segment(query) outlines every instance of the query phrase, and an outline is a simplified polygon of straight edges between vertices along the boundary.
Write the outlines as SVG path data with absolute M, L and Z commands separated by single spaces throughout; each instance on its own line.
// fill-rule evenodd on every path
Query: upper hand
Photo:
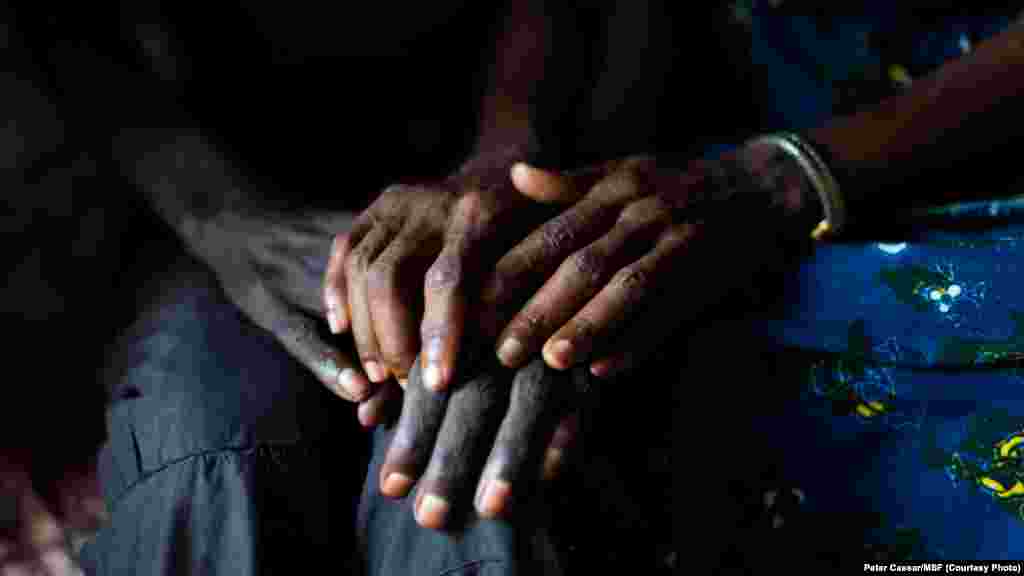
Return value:
M 579 362 L 589 362 L 594 375 L 605 375 L 627 366 L 633 352 L 650 349 L 681 323 L 717 301 L 724 292 L 747 281 L 779 239 L 780 226 L 788 225 L 785 216 L 799 212 L 807 184 L 799 167 L 769 149 L 746 149 L 712 163 L 694 162 L 686 171 L 661 167 L 652 157 L 627 158 L 575 174 L 558 174 L 518 164 L 513 170 L 513 183 L 523 194 L 544 202 L 575 202 L 572 206 L 531 234 L 499 261 L 485 288 L 483 298 L 498 317 L 492 320 L 504 327 L 496 343 L 500 362 L 513 368 L 540 352 L 549 366 L 563 370 Z
M 350 232 L 336 237 L 324 283 L 323 300 L 333 332 L 352 330 L 359 356 L 371 381 L 380 382 L 392 375 L 404 382 L 418 353 L 424 365 L 424 379 L 431 389 L 441 389 L 452 380 L 471 305 L 488 265 L 541 221 L 548 210 L 513 189 L 507 172 L 514 158 L 500 156 L 474 158 L 457 174 L 444 181 L 429 185 L 397 185 L 387 188 L 355 222 Z

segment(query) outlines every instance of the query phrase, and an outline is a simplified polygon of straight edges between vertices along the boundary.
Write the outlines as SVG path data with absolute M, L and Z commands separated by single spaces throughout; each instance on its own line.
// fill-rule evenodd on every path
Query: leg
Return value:
M 531 574 L 542 576 L 562 574 L 551 538 L 547 516 L 539 512 L 543 506 L 508 522 L 474 519 L 458 533 L 442 533 L 421 528 L 414 520 L 412 505 L 413 495 L 395 501 L 380 494 L 378 478 L 390 437 L 386 429 L 378 429 L 374 435 L 373 454 L 359 507 L 358 533 L 365 573 L 372 576 L 383 575 L 433 576 Z
M 108 414 L 109 440 L 101 456 L 101 472 L 112 520 L 99 536 L 82 550 L 82 563 L 90 574 L 232 574 L 281 573 L 302 563 L 324 561 L 342 568 L 348 561 L 352 545 L 351 522 L 359 474 L 366 464 L 365 441 L 353 433 L 355 419 L 352 411 L 309 376 L 266 334 L 246 321 L 222 295 L 211 274 L 198 263 L 184 256 L 153 283 L 142 314 L 116 346 L 108 378 L 112 399 Z

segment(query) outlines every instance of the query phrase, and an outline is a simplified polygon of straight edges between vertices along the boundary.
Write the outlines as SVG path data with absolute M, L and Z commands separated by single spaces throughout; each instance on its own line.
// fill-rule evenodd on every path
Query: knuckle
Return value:
M 407 372 L 412 365 L 415 359 L 415 351 L 408 350 L 400 344 L 389 341 L 381 342 L 381 360 L 390 367 L 395 369 L 400 372 Z
M 478 190 L 470 190 L 462 195 L 457 202 L 456 209 L 460 214 L 467 215 L 479 214 L 483 212 L 485 207 L 485 201 L 482 193 Z
M 569 211 L 562 214 L 552 220 L 542 228 L 542 243 L 549 250 L 553 252 L 557 251 L 572 244 L 578 235 L 578 219 L 573 212 Z
M 342 254 L 349 249 L 348 243 L 349 233 L 340 233 L 333 236 L 331 248 L 332 253 L 338 254 Z
M 428 343 L 435 340 L 440 340 L 442 341 L 450 335 L 450 331 L 445 324 L 432 321 L 425 320 L 421 323 L 420 332 L 421 342 Z
M 591 340 L 597 334 L 597 325 L 592 319 L 583 315 L 581 315 L 574 319 L 572 329 L 573 337 L 576 342 L 582 342 Z
M 617 172 L 603 179 L 595 185 L 593 190 L 595 195 L 607 201 L 615 202 L 633 196 L 630 192 L 630 182 L 621 172 Z
M 677 247 L 685 243 L 691 239 L 697 231 L 693 226 L 674 226 L 668 229 L 664 234 L 664 242 L 671 247 Z
M 545 318 L 543 314 L 531 308 L 528 308 L 520 313 L 515 319 L 512 324 L 516 332 L 524 335 L 528 335 L 540 330 L 545 326 Z
M 481 236 L 490 224 L 495 211 L 492 201 L 484 196 L 482 192 L 474 190 L 466 193 L 457 202 L 453 216 L 451 233 L 458 235 L 463 235 L 470 238 L 475 238 Z
M 372 259 L 370 256 L 369 249 L 361 245 L 353 250 L 346 262 L 345 269 L 349 276 L 355 276 L 364 274 L 370 266 Z
M 428 270 L 425 276 L 425 287 L 431 291 L 441 291 L 450 290 L 457 286 L 461 281 L 462 274 L 460 262 L 454 257 L 445 256 L 438 259 Z
M 637 228 L 656 223 L 666 223 L 671 214 L 663 200 L 656 197 L 649 197 L 628 204 L 620 213 L 618 223 L 622 225 Z
M 573 271 L 589 284 L 593 284 L 599 282 L 605 273 L 606 267 L 606 258 L 596 249 L 590 248 L 574 252 L 569 261 Z
M 367 286 L 370 291 L 385 294 L 392 292 L 396 283 L 397 269 L 397 265 L 393 262 L 385 260 L 379 260 L 371 265 L 367 272 Z
M 640 298 L 646 292 L 649 281 L 649 276 L 647 272 L 640 268 L 634 267 L 628 267 L 621 270 L 617 275 L 616 282 L 621 288 L 629 299 L 633 299 Z
M 617 223 L 629 226 L 634 226 L 638 225 L 645 220 L 649 208 L 640 202 L 635 202 L 627 205 L 620 213 Z

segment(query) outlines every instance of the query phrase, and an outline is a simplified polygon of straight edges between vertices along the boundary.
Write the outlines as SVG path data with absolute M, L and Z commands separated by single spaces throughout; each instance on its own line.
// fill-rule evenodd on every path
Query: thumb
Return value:
M 582 197 L 587 191 L 587 187 L 580 186 L 575 178 L 569 175 L 534 167 L 524 163 L 516 163 L 511 167 L 510 176 L 513 184 L 520 193 L 536 201 L 544 203 L 572 203 Z

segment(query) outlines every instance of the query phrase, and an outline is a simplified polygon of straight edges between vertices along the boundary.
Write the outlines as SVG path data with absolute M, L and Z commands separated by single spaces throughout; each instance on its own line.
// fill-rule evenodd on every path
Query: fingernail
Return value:
M 333 292 L 325 290 L 324 293 L 324 298 L 326 309 L 326 316 L 330 331 L 334 334 L 340 333 L 341 329 L 337 311 L 339 307 L 338 302 Z
M 367 361 L 364 365 L 365 370 L 370 381 L 374 383 L 379 383 L 386 378 L 386 374 L 383 368 L 375 361 Z
M 362 398 L 368 391 L 370 386 L 364 377 L 356 371 L 350 368 L 345 368 L 339 373 L 338 380 L 340 385 L 351 395 L 358 398 Z M 367 363 L 367 368 L 370 366 Z
M 510 177 L 516 186 L 523 186 L 527 184 L 530 173 L 530 168 L 526 163 L 518 162 L 511 167 L 510 172 Z
M 65 576 L 70 576 L 76 573 L 75 567 L 70 557 L 64 550 L 54 549 L 44 553 L 41 558 L 41 564 L 47 569 L 49 574 Z
M 551 480 L 556 476 L 563 460 L 563 452 L 561 449 L 551 448 L 546 451 L 543 466 L 543 478 L 546 480 Z
M 610 372 L 608 363 L 604 361 L 600 361 L 591 364 L 590 371 L 592 375 L 599 378 L 603 378 L 607 376 Z
M 492 480 L 487 482 L 481 495 L 478 499 L 477 507 L 481 515 L 488 517 L 495 517 L 499 515 L 504 511 L 506 503 L 511 493 L 511 487 L 509 483 L 501 480 Z
M 441 390 L 441 373 L 440 368 L 436 362 L 430 362 L 427 366 L 423 374 L 423 381 L 425 386 L 429 389 L 436 392 Z
M 559 368 L 567 368 L 572 365 L 573 361 L 574 349 L 571 342 L 563 339 L 555 342 L 545 350 L 545 355 L 549 363 L 554 365 Z
M 507 366 L 514 365 L 519 363 L 524 352 L 524 346 L 518 339 L 512 338 L 506 338 L 499 348 L 497 354 L 502 363 Z
M 357 409 L 357 416 L 361 425 L 367 428 L 373 427 L 377 423 L 376 412 L 369 402 L 362 402 Z
M 444 525 L 449 508 L 448 502 L 443 498 L 434 494 L 427 493 L 423 498 L 419 506 L 417 520 L 423 526 L 433 528 L 439 528 Z
M 387 496 L 396 498 L 401 497 L 408 493 L 413 484 L 413 480 L 409 477 L 401 473 L 393 472 L 386 477 L 382 491 Z
M 432 338 L 428 343 L 425 351 L 426 363 L 423 373 L 423 382 L 426 388 L 436 392 L 441 390 L 442 386 L 441 359 L 443 352 L 443 341 L 439 338 Z

